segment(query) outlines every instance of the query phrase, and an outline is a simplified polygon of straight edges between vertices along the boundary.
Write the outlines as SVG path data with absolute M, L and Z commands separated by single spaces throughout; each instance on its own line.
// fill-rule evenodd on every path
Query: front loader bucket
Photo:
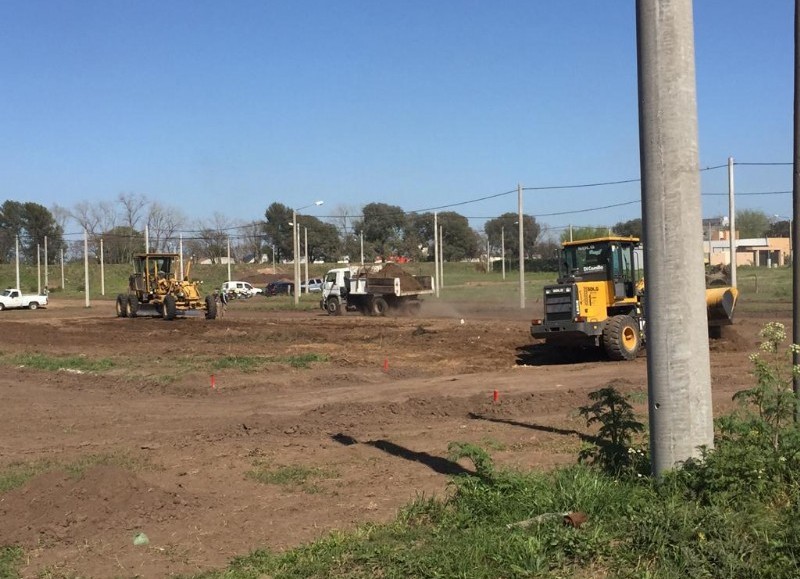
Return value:
M 733 324 L 733 315 L 736 302 L 738 295 L 738 290 L 733 287 L 716 287 L 706 289 L 706 298 L 708 317 L 708 324 L 710 327 L 727 325 Z

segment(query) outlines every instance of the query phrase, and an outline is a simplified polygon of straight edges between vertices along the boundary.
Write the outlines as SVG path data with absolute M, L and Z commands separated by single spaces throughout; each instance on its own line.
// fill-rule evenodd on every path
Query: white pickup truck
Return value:
M 14 288 L 10 288 L 3 291 L 0 295 L 0 311 L 5 309 L 26 308 L 34 310 L 40 307 L 46 307 L 48 303 L 48 295 L 23 294 L 19 289 Z

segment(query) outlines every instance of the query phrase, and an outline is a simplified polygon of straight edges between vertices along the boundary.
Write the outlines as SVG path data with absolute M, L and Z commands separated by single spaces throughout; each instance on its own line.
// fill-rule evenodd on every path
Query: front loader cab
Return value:
M 639 246 L 639 239 L 631 237 L 605 237 L 564 243 L 561 254 L 558 283 L 603 282 L 610 282 L 615 301 L 635 298 L 640 277 L 636 261 L 636 251 Z

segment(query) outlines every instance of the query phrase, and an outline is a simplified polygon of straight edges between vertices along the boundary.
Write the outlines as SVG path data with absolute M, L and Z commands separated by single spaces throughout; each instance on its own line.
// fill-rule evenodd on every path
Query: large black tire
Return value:
M 631 316 L 625 315 L 618 315 L 611 318 L 607 323 L 603 333 L 602 340 L 604 349 L 608 357 L 612 360 L 632 360 L 636 358 L 642 345 L 642 339 L 637 322 Z
M 0 304 L 0 311 L 2 311 L 6 308 L 5 307 L 1 302 Z
M 176 317 L 177 313 L 177 309 L 176 300 L 174 296 L 170 295 L 166 295 L 162 304 L 162 315 L 165 320 L 172 320 Z
M 205 318 L 211 320 L 216 319 L 217 315 L 217 303 L 213 296 L 207 295 L 205 298 L 206 311 Z
M 341 315 L 341 303 L 338 297 L 332 296 L 327 299 L 325 304 L 325 308 L 329 315 L 333 315 L 336 316 Z
M 372 307 L 372 311 L 374 315 L 379 316 L 385 316 L 389 309 L 389 306 L 386 300 L 382 297 L 376 297 L 373 301 Z
M 126 307 L 127 305 L 126 312 L 128 317 L 132 318 L 136 318 L 138 313 L 139 303 L 136 294 L 129 294 L 127 297 Z
M 124 294 L 118 294 L 116 301 L 116 313 L 117 317 L 127 317 L 127 296 Z

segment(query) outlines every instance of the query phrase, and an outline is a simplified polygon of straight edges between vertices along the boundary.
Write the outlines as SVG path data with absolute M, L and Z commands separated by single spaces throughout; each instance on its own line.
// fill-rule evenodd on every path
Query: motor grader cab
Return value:
M 166 253 L 147 253 L 134 255 L 134 271 L 129 278 L 128 294 L 118 294 L 116 311 L 119 317 L 136 317 L 142 309 L 155 310 L 154 314 L 170 321 L 178 315 L 185 315 L 191 311 L 204 312 L 206 319 L 215 319 L 217 314 L 217 305 L 213 296 L 202 297 L 199 288 L 201 282 L 189 280 L 191 262 L 183 279 L 178 279 L 175 270 L 180 258 L 178 254 Z
M 646 321 L 645 308 L 645 287 L 639 238 L 610 236 L 606 237 L 564 243 L 560 253 L 558 283 L 544 287 L 544 319 L 532 320 L 531 335 L 552 345 L 574 347 L 589 345 L 602 348 L 611 360 L 630 360 L 636 357 L 644 342 Z M 731 323 L 737 292 L 732 287 L 717 287 L 707 290 L 706 297 L 710 332 L 715 333 L 720 327 Z

